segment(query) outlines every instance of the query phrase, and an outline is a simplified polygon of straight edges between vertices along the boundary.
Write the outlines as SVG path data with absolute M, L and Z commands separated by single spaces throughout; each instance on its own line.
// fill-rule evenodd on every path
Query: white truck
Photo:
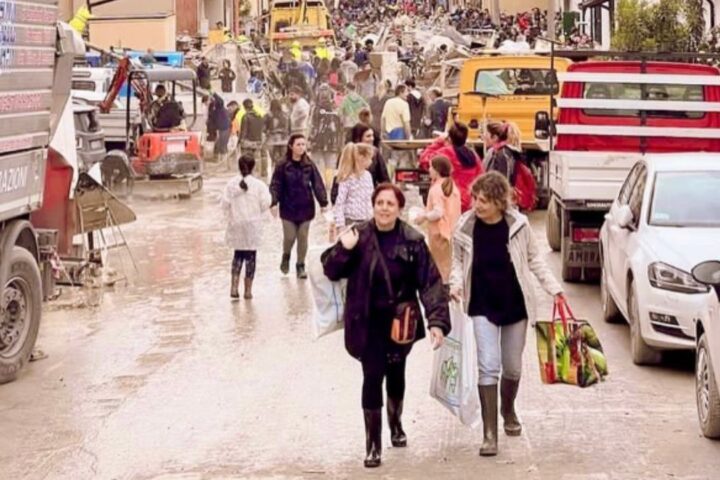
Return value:
M 554 147 L 550 154 L 549 184 L 552 196 L 547 213 L 547 237 L 551 248 L 562 253 L 562 276 L 564 281 L 596 281 L 600 279 L 601 255 L 599 244 L 600 228 L 630 169 L 645 153 L 701 151 L 720 152 L 720 70 L 707 65 L 639 60 L 627 61 L 592 61 L 573 64 L 566 73 L 559 74 L 562 85 L 561 97 L 556 101 L 559 108 Z M 549 135 L 547 131 L 535 134 Z
M 4 1 L 0 5 L 0 15 L 3 21 L 3 32 L 0 38 L 0 287 L 0 384 L 14 380 L 31 355 L 39 330 L 43 300 L 52 281 L 51 259 L 69 218 L 69 202 L 77 176 L 76 142 L 70 89 L 74 55 L 84 52 L 84 43 L 69 26 L 57 23 L 57 0 L 25 0 L 21 2 Z

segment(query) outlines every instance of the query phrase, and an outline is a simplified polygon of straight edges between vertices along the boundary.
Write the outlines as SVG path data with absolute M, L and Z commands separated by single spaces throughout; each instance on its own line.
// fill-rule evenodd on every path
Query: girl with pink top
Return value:
M 451 238 L 456 224 L 461 214 L 461 197 L 459 189 L 452 179 L 452 165 L 449 159 L 443 156 L 438 156 L 431 159 L 430 174 L 432 183 L 429 193 L 425 212 L 421 213 L 416 220 L 417 225 L 428 222 L 428 239 L 429 249 L 445 284 L 448 283 L 451 268 L 452 256 Z

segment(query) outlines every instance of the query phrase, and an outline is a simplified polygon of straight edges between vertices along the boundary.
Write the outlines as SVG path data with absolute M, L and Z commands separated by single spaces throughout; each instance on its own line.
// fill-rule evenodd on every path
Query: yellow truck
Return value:
M 546 206 L 549 199 L 547 162 L 549 147 L 549 141 L 536 139 L 535 132 L 540 112 L 550 112 L 551 94 L 558 91 L 557 73 L 565 72 L 572 62 L 566 58 L 555 58 L 552 66 L 550 56 L 530 55 L 476 56 L 464 62 L 460 72 L 459 95 L 455 118 L 469 126 L 471 138 L 482 138 L 482 130 L 483 122 L 506 121 L 515 123 L 519 126 L 525 156 L 536 177 L 538 188 L 539 206 Z M 496 94 L 491 96 L 475 93 L 489 91 Z
M 538 122 L 548 122 L 547 112 L 551 112 L 551 93 L 559 90 L 557 74 L 566 71 L 572 62 L 568 59 L 555 57 L 554 63 L 550 56 L 534 55 L 509 55 L 493 52 L 464 60 L 461 65 L 452 64 L 459 69 L 458 98 L 457 106 L 453 111 L 453 119 L 467 124 L 470 129 L 470 143 L 482 152 L 482 130 L 484 122 L 503 121 L 515 122 L 521 131 L 522 147 L 528 165 L 532 170 L 537 182 L 538 206 L 544 209 L 550 199 L 548 165 L 549 140 L 537 140 L 535 133 Z M 428 144 L 430 140 L 411 140 L 405 141 L 385 142 L 388 147 L 396 149 L 419 149 Z M 409 169 L 401 174 L 413 179 L 418 175 Z M 421 183 L 413 180 L 404 183 Z
M 274 0 L 271 4 L 269 15 L 269 21 L 268 38 L 272 52 L 291 47 L 297 41 L 301 47 L 316 47 L 319 39 L 324 39 L 330 44 L 335 44 L 335 35 L 331 25 L 329 13 L 323 0 Z

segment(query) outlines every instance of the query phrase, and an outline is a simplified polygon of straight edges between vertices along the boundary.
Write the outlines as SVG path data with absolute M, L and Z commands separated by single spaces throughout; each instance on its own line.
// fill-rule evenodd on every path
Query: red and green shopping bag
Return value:
M 567 304 L 560 304 L 554 306 L 552 320 L 537 322 L 535 327 L 541 379 L 545 384 L 562 383 L 586 387 L 603 380 L 608 374 L 607 361 L 598 337 L 591 325 L 586 321 L 576 319 Z

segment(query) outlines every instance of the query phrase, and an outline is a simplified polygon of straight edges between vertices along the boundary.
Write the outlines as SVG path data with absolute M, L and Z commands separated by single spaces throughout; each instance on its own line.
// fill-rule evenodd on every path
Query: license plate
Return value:
M 596 247 L 592 249 L 573 249 L 568 253 L 567 262 L 566 262 L 568 266 L 577 267 L 599 267 L 600 264 L 599 259 L 599 251 Z
M 167 153 L 183 153 L 185 150 L 185 143 L 183 142 L 169 142 L 166 149 Z

